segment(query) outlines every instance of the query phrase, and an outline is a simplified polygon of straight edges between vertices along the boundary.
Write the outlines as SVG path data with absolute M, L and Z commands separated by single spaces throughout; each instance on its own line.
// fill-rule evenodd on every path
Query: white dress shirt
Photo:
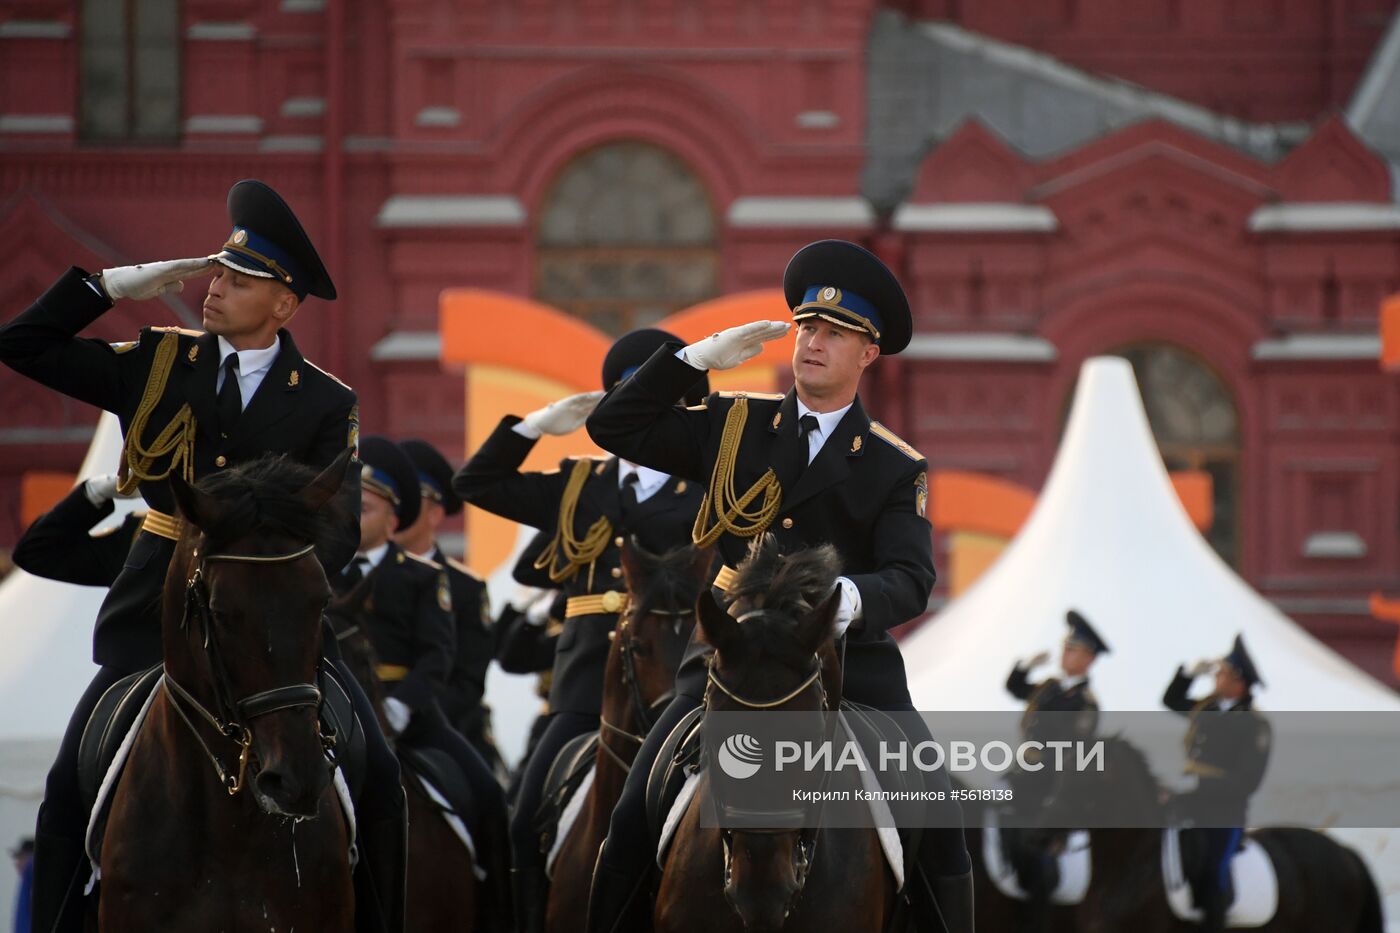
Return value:
M 644 501 L 660 490 L 669 479 L 669 475 L 653 469 L 635 464 L 619 458 L 618 482 L 621 489 L 625 486 L 626 478 L 633 473 L 637 474 L 636 493 L 638 502 Z
M 260 349 L 237 351 L 224 337 L 219 336 L 217 340 L 220 353 L 220 367 L 216 381 L 216 391 L 221 390 L 225 375 L 224 365 L 229 355 L 237 353 L 239 360 L 239 388 L 241 396 L 242 408 L 246 408 L 280 351 L 280 341 L 275 338 L 271 346 Z

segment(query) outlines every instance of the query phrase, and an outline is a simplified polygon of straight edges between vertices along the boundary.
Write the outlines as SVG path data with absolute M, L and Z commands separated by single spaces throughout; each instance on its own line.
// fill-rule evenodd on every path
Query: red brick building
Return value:
M 790 252 L 808 240 L 833 234 L 867 242 L 897 268 L 912 296 L 918 333 L 909 353 L 880 365 L 871 405 L 939 467 L 986 471 L 1038 488 L 1047 471 L 1079 364 L 1090 355 L 1121 352 L 1133 358 L 1168 463 L 1208 470 L 1216 481 L 1215 547 L 1278 606 L 1383 677 L 1395 630 L 1369 619 L 1367 594 L 1400 589 L 1400 393 L 1377 365 L 1377 303 L 1400 286 L 1400 107 L 1395 0 L 904 0 L 455 0 L 11 0 L 0 13 L 0 310 L 14 314 L 69 265 L 101 266 L 212 251 L 227 233 L 222 197 L 237 178 L 263 177 L 299 210 L 340 286 L 340 302 L 307 304 L 294 325 L 304 351 L 360 390 L 365 429 L 461 445 L 462 381 L 436 364 L 436 303 L 443 287 L 469 285 L 540 297 L 614 332 L 720 294 L 775 285 Z M 18 534 L 18 481 L 25 470 L 75 468 L 95 413 L 0 372 L 0 544 Z M 198 322 L 199 289 L 161 305 L 117 307 L 94 332 L 118 340 L 151 320 Z

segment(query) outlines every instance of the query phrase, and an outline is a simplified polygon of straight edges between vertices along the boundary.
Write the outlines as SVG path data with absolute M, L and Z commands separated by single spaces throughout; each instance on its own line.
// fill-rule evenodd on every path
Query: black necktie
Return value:
M 352 588 L 364 578 L 369 567 L 369 559 L 365 556 L 356 556 L 351 565 L 344 573 L 344 577 L 348 588 Z
M 621 509 L 622 517 L 626 520 L 639 504 L 637 489 L 639 484 L 639 474 L 634 470 L 622 479 L 621 502 Z
M 242 400 L 239 382 L 239 358 L 236 352 L 230 354 L 223 363 L 223 383 L 218 392 L 217 401 L 221 433 L 228 438 L 242 413 Z
M 774 465 L 781 481 L 786 481 L 786 488 L 790 489 L 808 466 L 809 456 L 809 433 L 820 426 L 814 414 L 808 413 L 799 418 L 797 426 L 797 436 L 790 449 L 780 445 L 779 452 L 786 455 L 781 461 L 775 460 Z

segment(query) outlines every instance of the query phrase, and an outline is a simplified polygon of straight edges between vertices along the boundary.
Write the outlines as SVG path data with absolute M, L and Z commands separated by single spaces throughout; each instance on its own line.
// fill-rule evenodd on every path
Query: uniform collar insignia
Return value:
M 287 385 L 288 387 L 293 388 L 297 387 L 300 381 L 299 370 L 293 369 L 289 375 Z

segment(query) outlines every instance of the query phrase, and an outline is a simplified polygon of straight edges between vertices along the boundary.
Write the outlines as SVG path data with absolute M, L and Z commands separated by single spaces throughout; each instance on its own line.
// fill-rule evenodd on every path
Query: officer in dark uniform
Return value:
M 879 355 L 899 353 L 910 341 L 912 322 L 906 298 L 896 278 L 875 256 L 854 244 L 832 240 L 812 244 L 795 254 L 785 271 L 784 290 L 798 330 L 793 357 L 795 388 L 785 395 L 718 393 L 691 409 L 675 409 L 669 402 L 694 387 L 705 369 L 728 369 L 760 353 L 763 343 L 786 334 L 789 323 L 757 322 L 733 328 L 682 349 L 675 343 L 657 351 L 632 378 L 611 390 L 587 421 L 590 434 L 602 448 L 696 482 L 707 490 L 693 529 L 695 544 L 716 547 L 725 563 L 714 584 L 724 590 L 754 535 L 770 531 L 788 552 L 827 543 L 838 549 L 843 569 L 835 627 L 844 638 L 843 696 L 883 710 L 913 712 L 902 657 L 889 630 L 923 614 L 935 578 L 927 503 L 927 460 L 865 412 L 856 393 L 861 374 Z M 686 712 L 701 704 L 706 680 L 703 644 L 693 638 L 677 680 L 677 696 L 640 750 L 614 814 L 596 869 L 588 929 L 600 933 L 632 925 L 632 904 L 646 877 L 654 846 L 646 829 L 644 792 L 650 766 L 664 737 Z M 971 929 L 971 868 L 959 822 L 956 828 L 927 829 L 917 857 L 923 880 L 909 877 L 921 900 L 937 897 L 940 912 L 954 933 Z M 936 777 L 948 791 L 946 773 Z M 931 904 L 918 913 L 933 917 Z
M 519 467 L 542 434 L 567 434 L 580 427 L 602 393 L 593 392 L 567 398 L 522 418 L 508 415 L 454 479 L 454 488 L 465 501 L 498 515 L 535 528 L 554 528 L 554 537 L 535 563 L 567 596 L 563 631 L 557 643 L 549 702 L 552 716 L 524 773 L 512 816 L 511 830 L 518 912 L 523 933 L 537 933 L 544 928 L 544 856 L 534 822 L 548 771 L 559 749 L 574 736 L 597 730 L 610 635 L 623 608 L 626 594 L 619 554 L 624 537 L 634 533 L 649 550 L 661 552 L 687 543 L 702 490 L 697 483 L 613 458 L 565 458 L 556 473 L 521 473 Z M 623 335 L 605 356 L 601 383 L 608 389 L 625 379 L 659 347 L 675 338 L 661 330 L 645 329 Z M 699 375 L 674 393 L 667 404 L 698 399 Z
M 500 758 L 491 735 L 490 710 L 483 702 L 487 670 L 492 659 L 495 636 L 486 584 L 463 564 L 445 555 L 437 539 L 438 530 L 445 518 L 460 513 L 463 501 L 450 489 L 453 469 L 441 452 L 425 441 L 413 438 L 400 444 L 417 470 L 422 494 L 422 508 L 414 524 L 394 537 L 396 542 L 410 553 L 441 565 L 448 576 L 456 625 L 456 649 L 453 667 L 439 699 L 448 721 L 494 769 Z
M 358 418 L 355 392 L 304 359 L 286 327 L 308 295 L 333 301 L 336 288 L 293 212 L 270 187 L 247 179 L 232 186 L 227 199 L 233 231 L 214 256 L 108 269 L 94 275 L 73 267 L 25 312 L 0 328 L 0 362 L 54 390 L 117 414 L 125 439 L 119 472 L 122 494 L 138 489 L 151 510 L 96 619 L 93 654 L 100 670 L 78 704 L 49 775 L 36 833 L 35 929 L 73 930 L 81 925 L 79 898 L 87 863 L 82 846 L 87 817 L 79 801 L 76 768 L 79 741 L 91 711 L 104 692 L 121 677 L 161 662 L 160 596 L 180 526 L 167 478 L 173 472 L 190 482 L 269 453 L 280 453 L 320 470 L 357 439 Z M 397 764 L 371 719 L 366 720 L 368 787 L 356 805 L 362 869 L 356 873 L 357 915 L 364 929 L 399 928 L 402 918 L 371 918 L 377 891 L 401 874 L 402 800 Z M 213 275 L 203 306 L 204 333 L 168 327 L 145 327 L 134 341 L 114 344 L 76 336 L 122 298 L 141 300 L 182 289 L 185 279 Z M 349 560 L 357 539 L 357 517 L 351 507 L 345 515 L 343 551 L 330 560 Z M 351 694 L 363 719 L 371 706 L 351 683 Z M 352 485 L 344 490 L 347 503 L 357 499 Z
M 1032 684 L 1028 673 L 1049 658 L 1044 652 L 1024 663 L 1015 664 L 1005 686 L 1014 697 L 1027 703 L 1021 722 L 1023 739 L 1043 743 L 1054 741 L 1088 741 L 1097 731 L 1099 705 L 1088 682 L 1090 668 L 1099 656 L 1110 652 L 1107 645 L 1082 614 L 1072 608 L 1065 614 L 1069 631 L 1063 642 L 1060 661 L 1064 677 L 1050 677 Z M 1053 855 L 1029 841 L 1029 835 L 1020 828 L 1004 827 L 1002 837 L 1018 877 L 1032 904 L 1044 905 L 1058 882 L 1058 867 Z M 1011 770 L 1006 778 L 1014 794 L 1012 806 L 1024 819 L 1037 815 L 1065 776 L 1045 766 L 1037 770 Z M 1038 749 L 1027 749 L 1025 756 L 1032 764 L 1040 761 Z
M 119 574 L 146 515 L 144 510 L 129 512 L 120 524 L 93 534 L 92 529 L 113 514 L 117 480 L 114 473 L 92 477 L 79 484 L 61 501 L 34 521 L 16 543 L 12 557 L 16 566 L 35 576 L 78 585 L 110 587 Z
M 508 916 L 504 793 L 487 763 L 447 721 L 438 702 L 455 658 L 455 621 L 449 579 L 442 565 L 407 552 L 391 538 L 398 528 L 412 526 L 421 508 L 422 498 L 417 471 L 405 452 L 387 437 L 365 437 L 360 451 L 363 464 L 360 549 L 331 586 L 342 593 L 361 586 L 369 587 L 362 621 L 377 655 L 376 675 L 387 691 L 382 710 L 392 733 L 404 744 L 438 749 L 456 762 L 472 791 L 477 817 L 468 824 L 488 877 L 483 916 L 500 925 Z
M 1271 748 L 1271 730 L 1267 721 L 1254 710 L 1252 690 L 1263 683 L 1242 639 L 1238 634 L 1229 653 L 1217 663 L 1199 662 L 1189 670 L 1179 666 L 1162 699 L 1166 708 L 1190 717 L 1190 725 L 1185 740 L 1187 758 L 1185 773 L 1196 780 L 1194 789 L 1175 795 L 1171 807 L 1181 824 L 1198 837 L 1205 854 L 1203 875 L 1196 880 L 1197 905 L 1203 912 L 1203 929 L 1212 933 L 1223 929 L 1225 915 L 1234 897 L 1229 861 L 1239 847 L 1247 820 L 1248 799 L 1261 784 Z M 1198 702 L 1187 697 L 1194 678 L 1209 671 L 1214 667 L 1215 691 Z

